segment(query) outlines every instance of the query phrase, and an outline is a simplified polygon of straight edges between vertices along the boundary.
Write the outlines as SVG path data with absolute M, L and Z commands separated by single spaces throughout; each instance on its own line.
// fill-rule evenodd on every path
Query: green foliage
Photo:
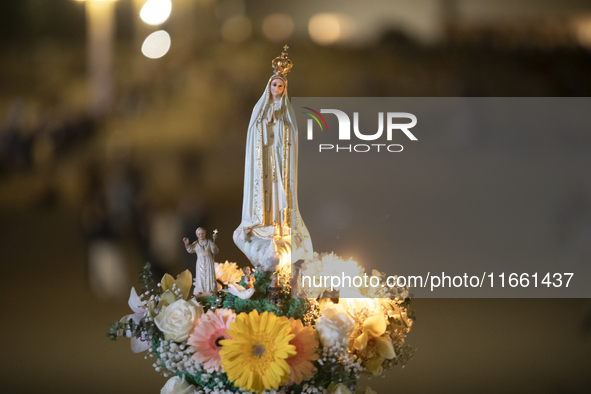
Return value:
M 285 306 L 284 310 L 285 312 L 285 316 L 289 317 L 293 317 L 295 319 L 302 319 L 306 309 L 306 299 L 296 298 L 294 299 L 290 297 L 285 300 Z
M 204 381 L 202 377 L 203 373 L 198 373 L 194 375 L 182 372 L 176 374 L 179 376 L 185 376 L 185 380 L 197 387 L 214 389 L 215 388 L 229 390 L 233 391 L 237 391 L 237 387 L 233 383 L 228 380 L 226 373 L 222 373 L 214 372 L 209 375 L 208 379 Z
M 110 327 L 109 333 L 105 334 L 112 340 L 116 340 L 118 336 L 122 336 L 126 335 L 126 332 L 129 331 L 133 334 L 131 335 L 139 334 L 139 326 L 131 319 L 125 322 L 116 322 L 111 324 Z
M 357 384 L 357 379 L 354 372 L 347 372 L 342 364 L 326 363 L 323 365 L 316 364 L 318 371 L 313 378 L 316 386 L 328 387 L 331 382 L 343 383 L 347 386 L 353 386 Z
M 199 303 L 203 306 L 205 311 L 209 309 L 213 306 L 217 306 L 216 298 L 215 294 L 214 296 L 205 297 L 201 298 L 198 299 Z
M 124 336 L 130 330 L 132 337 L 140 337 L 142 330 L 154 337 L 162 336 L 162 334 L 157 328 L 153 322 L 147 322 L 143 317 L 138 324 L 132 318 L 125 322 L 116 322 L 110 325 L 109 332 L 105 335 L 112 340 L 116 340 L 118 336 Z M 152 295 L 159 295 L 162 291 L 153 285 L 154 281 L 152 277 L 151 265 L 148 261 L 138 273 L 139 278 L 139 282 L 142 287 L 142 289 L 139 295 Z
M 244 312 L 249 313 L 255 309 L 260 313 L 267 311 L 279 316 L 293 317 L 297 319 L 301 319 L 305 313 L 306 307 L 306 300 L 298 298 L 291 298 L 290 288 L 282 288 L 277 295 L 281 305 L 274 305 L 269 298 L 269 288 L 271 284 L 273 272 L 263 272 L 255 271 L 255 291 L 251 298 L 243 300 L 237 297 L 233 298 L 233 308 L 237 314 Z M 227 294 L 223 305 L 227 305 L 228 299 Z M 244 280 L 238 284 L 245 286 Z
M 120 331 L 125 329 L 125 323 L 117 322 L 110 324 L 110 331 L 105 335 L 111 339 L 111 340 L 115 341 L 119 335 L 123 335 L 124 331 Z
M 400 365 L 404 367 L 413 356 L 416 350 L 415 348 L 409 345 L 398 343 L 394 343 L 394 350 L 397 356 L 392 359 L 386 359 L 382 365 L 385 371 L 391 369 L 394 367 Z
M 112 340 L 116 340 L 120 336 L 126 336 L 127 331 L 131 332 L 132 337 L 140 338 L 142 330 L 154 338 L 159 338 L 163 335 L 158 329 L 153 322 L 147 322 L 143 317 L 137 325 L 134 320 L 131 319 L 125 322 L 115 322 L 110 325 L 110 329 L 106 336 Z
M 400 305 L 405 308 L 406 308 L 406 310 L 408 318 L 413 319 L 411 320 L 416 320 L 416 317 L 414 309 L 410 307 L 411 302 L 411 298 L 406 298 L 402 304 Z
M 155 295 L 161 293 L 154 287 L 154 280 L 152 277 L 153 275 L 151 271 L 151 264 L 147 261 L 143 268 L 138 273 L 139 278 L 139 282 L 141 286 L 141 294 L 145 294 L 147 291 L 151 295 Z

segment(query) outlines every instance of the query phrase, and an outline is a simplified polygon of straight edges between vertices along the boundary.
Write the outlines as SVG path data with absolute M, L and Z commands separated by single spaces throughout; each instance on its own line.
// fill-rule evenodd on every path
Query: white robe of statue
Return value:
M 273 76 L 268 82 L 265 90 L 253 110 L 247 134 L 242 215 L 241 223 L 234 233 L 234 241 L 255 267 L 265 270 L 273 270 L 283 257 L 292 262 L 302 259 L 312 258 L 313 249 L 309 233 L 300 215 L 297 200 L 297 170 L 298 136 L 295 115 L 287 94 L 287 83 L 284 77 L 278 77 L 286 84 L 281 98 L 275 103 L 269 85 L 279 76 Z
M 185 245 L 187 252 L 197 254 L 196 267 L 194 281 L 194 295 L 209 295 L 214 294 L 217 290 L 217 286 L 215 270 L 214 255 L 220 251 L 213 241 L 206 239 L 202 241 L 198 239 L 198 240 L 189 245 Z

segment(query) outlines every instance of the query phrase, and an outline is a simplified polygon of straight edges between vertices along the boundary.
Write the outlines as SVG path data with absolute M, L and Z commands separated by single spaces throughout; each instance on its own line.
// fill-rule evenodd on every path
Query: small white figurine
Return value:
M 206 230 L 200 227 L 196 231 L 197 240 L 189 245 L 189 239 L 185 237 L 183 240 L 187 252 L 197 254 L 196 268 L 194 284 L 195 285 L 194 294 L 198 297 L 203 297 L 212 295 L 217 291 L 217 287 L 214 262 L 214 255 L 220 251 L 212 240 L 206 239 Z

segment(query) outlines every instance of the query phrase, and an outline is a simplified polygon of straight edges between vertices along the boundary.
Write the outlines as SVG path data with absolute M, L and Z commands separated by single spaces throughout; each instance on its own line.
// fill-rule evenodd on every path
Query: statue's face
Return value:
M 205 240 L 206 235 L 206 231 L 201 229 L 197 229 L 199 230 L 196 230 L 196 235 L 198 239 L 202 241 Z
M 272 79 L 270 90 L 271 88 L 271 93 L 274 97 L 282 95 L 285 89 L 285 83 L 283 80 L 279 79 L 274 79 L 273 81 Z

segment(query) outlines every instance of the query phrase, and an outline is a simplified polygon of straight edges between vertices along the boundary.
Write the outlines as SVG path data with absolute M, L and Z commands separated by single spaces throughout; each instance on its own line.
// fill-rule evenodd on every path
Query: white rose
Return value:
M 161 390 L 161 394 L 191 394 L 196 392 L 196 387 L 190 384 L 184 380 L 184 375 L 181 379 L 179 376 L 174 376 L 168 380 Z
M 352 394 L 350 390 L 342 383 L 335 384 L 333 381 L 328 387 L 327 389 L 329 394 Z
M 348 339 L 352 333 L 354 326 L 354 320 L 348 316 L 342 305 L 338 304 L 334 304 L 327 307 L 320 318 L 316 321 L 316 327 L 322 344 L 326 347 L 331 347 L 337 344 L 342 344 L 344 340 Z
M 176 342 L 182 342 L 187 340 L 193 329 L 198 319 L 203 313 L 203 307 L 194 299 L 187 301 L 180 299 L 164 307 L 154 320 L 156 325 L 164 334 L 165 340 L 172 340 Z

